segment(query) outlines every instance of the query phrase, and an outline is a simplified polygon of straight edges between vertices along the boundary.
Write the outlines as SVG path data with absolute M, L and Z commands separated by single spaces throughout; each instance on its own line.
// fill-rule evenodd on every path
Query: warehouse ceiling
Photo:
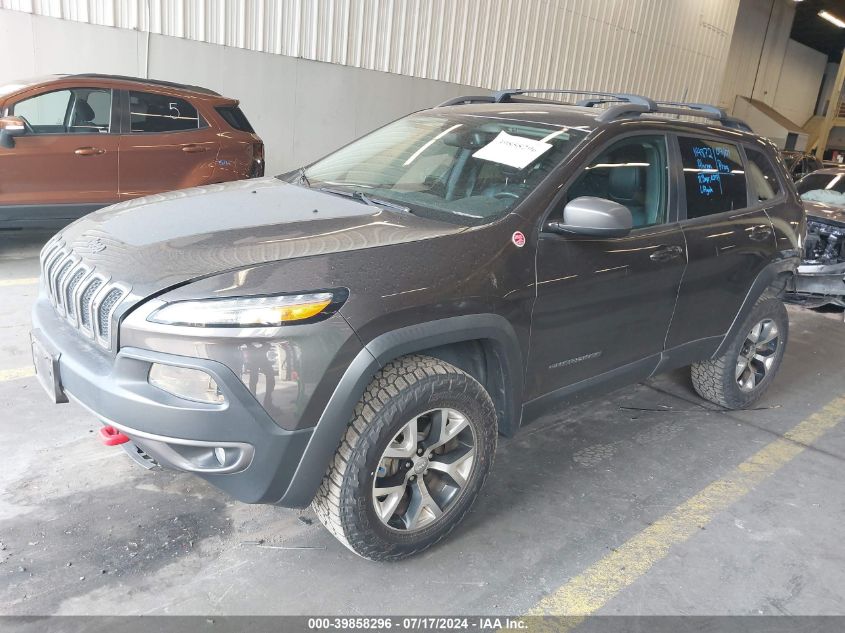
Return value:
M 838 27 L 818 15 L 819 11 L 823 10 L 845 22 L 845 0 L 804 0 L 796 3 L 796 11 L 791 36 L 794 40 L 827 54 L 831 61 L 838 62 L 845 47 L 845 28 Z

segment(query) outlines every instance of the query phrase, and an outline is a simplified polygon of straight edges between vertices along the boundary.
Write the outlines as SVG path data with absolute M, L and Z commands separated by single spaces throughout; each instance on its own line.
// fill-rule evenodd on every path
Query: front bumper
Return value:
M 795 283 L 795 291 L 788 298 L 793 302 L 804 304 L 812 307 L 827 304 L 833 304 L 845 307 L 845 262 L 827 265 L 819 264 L 803 264 L 798 267 Z
M 240 379 L 225 365 L 214 360 L 194 358 L 125 347 L 114 357 L 84 338 L 55 312 L 48 301 L 40 299 L 33 310 L 33 326 L 48 347 L 58 354 L 57 364 L 62 387 L 69 397 L 84 406 L 105 423 L 121 430 L 137 446 L 163 466 L 194 473 L 241 501 L 249 503 L 278 503 L 286 494 L 314 429 L 286 430 L 277 425 Z M 200 369 L 212 376 L 227 400 L 222 404 L 205 404 L 179 398 L 150 385 L 146 379 L 152 362 Z

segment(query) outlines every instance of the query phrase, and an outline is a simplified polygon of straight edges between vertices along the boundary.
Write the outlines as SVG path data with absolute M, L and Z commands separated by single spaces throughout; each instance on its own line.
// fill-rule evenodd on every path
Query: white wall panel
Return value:
M 405 75 L 488 88 L 515 86 L 559 86 L 640 91 L 661 98 L 713 101 L 718 99 L 739 0 L 0 0 L 2 8 L 100 25 L 140 30 L 203 42 Z
M 803 126 L 813 115 L 827 63 L 827 55 L 790 39 L 787 46 L 773 104 L 776 110 L 798 125 Z
M 784 61 L 795 11 L 795 3 L 791 0 L 741 0 L 730 48 L 719 104 L 729 109 L 733 108 L 736 95 L 751 97 L 773 106 Z

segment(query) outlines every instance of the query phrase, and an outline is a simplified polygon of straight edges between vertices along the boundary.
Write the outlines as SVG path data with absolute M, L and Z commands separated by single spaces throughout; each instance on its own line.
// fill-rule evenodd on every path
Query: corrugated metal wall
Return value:
M 134 29 L 217 44 L 487 88 L 515 86 L 561 86 L 638 91 L 661 98 L 717 101 L 740 0 L 0 0 L 0 7 L 101 25 Z

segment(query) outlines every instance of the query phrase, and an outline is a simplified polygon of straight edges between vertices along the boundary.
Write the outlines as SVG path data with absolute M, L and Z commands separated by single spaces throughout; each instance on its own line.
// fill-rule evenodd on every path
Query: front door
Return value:
M 112 133 L 112 90 L 80 87 L 50 91 L 25 98 L 11 105 L 9 113 L 22 118 L 28 123 L 27 133 L 16 138 L 13 148 L 0 148 L 0 202 L 6 218 L 17 220 L 72 219 L 94 208 L 117 202 L 119 136 Z M 18 209 L 24 217 L 13 217 L 13 209 Z
M 628 378 L 648 375 L 656 366 L 670 325 L 686 262 L 684 236 L 675 219 L 677 210 L 668 167 L 666 137 L 652 134 L 631 136 L 612 144 L 586 166 L 567 191 L 561 206 L 579 196 L 594 196 L 609 199 L 629 207 L 635 227 L 627 237 L 604 239 L 543 233 L 539 241 L 537 260 L 537 297 L 533 314 L 527 387 L 529 401 L 568 388 L 578 389 L 578 383 L 595 377 L 598 381 L 624 372 Z

